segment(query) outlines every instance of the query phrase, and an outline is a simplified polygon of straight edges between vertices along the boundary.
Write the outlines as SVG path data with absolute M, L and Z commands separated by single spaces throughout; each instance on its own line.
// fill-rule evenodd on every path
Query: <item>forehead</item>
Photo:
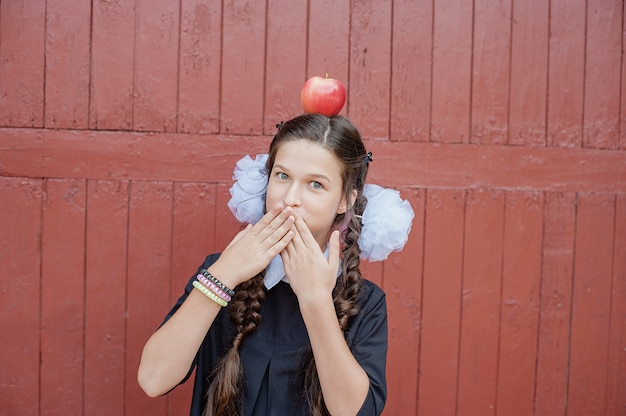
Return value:
M 295 173 L 324 175 L 334 180 L 337 179 L 341 180 L 342 167 L 342 163 L 330 150 L 315 142 L 305 139 L 299 139 L 283 142 L 277 150 L 274 165 L 278 164 L 290 170 Z

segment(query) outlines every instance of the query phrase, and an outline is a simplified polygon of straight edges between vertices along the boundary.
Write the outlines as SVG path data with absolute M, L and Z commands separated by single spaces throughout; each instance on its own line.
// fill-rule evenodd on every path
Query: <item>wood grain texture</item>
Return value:
M 418 411 L 414 414 L 438 414 L 444 416 L 457 414 L 457 396 L 461 318 L 461 303 L 463 279 L 463 247 L 465 223 L 465 210 L 466 192 L 461 190 L 427 190 L 426 197 L 424 236 L 424 260 L 419 367 L 419 392 Z
M 506 192 L 505 208 L 501 300 L 497 399 L 496 406 L 497 414 L 515 416 L 533 415 L 534 407 L 534 393 L 536 374 L 538 325 L 540 309 L 540 301 L 544 207 L 544 194 L 537 192 Z
M 622 56 L 622 18 L 623 0 L 617 0 L 607 1 L 591 0 L 587 2 L 587 22 L 585 68 L 585 96 L 583 145 L 586 147 L 614 149 L 619 147 L 619 125 L 620 91 L 616 86 L 620 84 L 621 74 L 620 67 Z
M 612 268 L 615 218 L 615 199 L 613 195 L 599 194 L 579 194 L 576 227 L 576 241 L 574 261 L 573 287 L 571 321 L 571 345 L 570 352 L 568 393 L 571 397 L 568 401 L 568 415 L 606 414 L 606 401 L 607 359 L 611 311 L 611 302 Z
M 263 98 L 265 71 L 265 38 L 267 17 L 266 12 L 266 2 L 259 2 L 247 0 L 234 0 L 223 3 L 222 28 L 222 69 L 220 115 L 220 132 L 228 134 L 257 134 L 262 131 L 263 121 Z
M 40 414 L 40 404 L 38 399 L 40 394 L 41 308 L 40 298 L 41 288 L 41 268 L 42 264 L 41 243 L 43 180 L 2 177 L 0 181 L 0 208 L 4 214 L 0 218 L 0 251 L 2 255 L 0 263 L 0 283 L 1 287 L 0 322 L 3 329 L 0 333 L 0 341 L 3 346 L 3 353 L 0 359 L 0 379 L 2 383 L 0 390 L 0 415 L 5 416 L 20 414 L 27 416 L 36 416 Z
M 626 355 L 623 350 L 626 342 L 626 305 L 623 301 L 626 297 L 626 281 L 623 277 L 626 273 L 626 196 L 620 195 L 616 200 L 614 233 L 615 239 L 613 255 L 613 273 L 611 297 L 611 317 L 609 333 L 608 370 L 606 397 L 606 414 L 612 416 L 620 415 L 626 408 L 626 398 L 621 394 L 626 386 L 626 378 L 622 377 L 626 369 Z
M 424 256 L 424 220 L 426 203 L 424 190 L 404 189 L 402 196 L 408 200 L 416 214 L 404 253 L 410 254 L 402 256 L 393 252 L 384 265 L 384 277 L 383 288 L 387 296 L 388 310 L 389 344 L 387 368 L 388 374 L 395 374 L 389 384 L 389 404 L 385 409 L 386 414 L 416 414 L 417 402 L 406 398 L 418 397 L 419 371 L 405 371 L 406 368 L 419 368 L 420 339 L 422 316 L 422 283 Z
M 221 72 L 221 19 L 222 7 L 221 2 L 202 0 L 182 0 L 181 5 L 181 18 L 179 60 L 178 105 L 177 131 L 187 133 L 198 133 L 203 134 L 219 132 L 219 112 Z
M 510 89 L 508 145 L 546 146 L 547 108 L 546 94 L 548 79 L 548 48 L 550 27 L 549 22 L 549 3 L 541 0 L 531 1 L 512 1 L 511 44 Z
M 495 415 L 497 376 L 499 331 L 500 327 L 504 214 L 504 192 L 469 191 L 466 199 L 462 289 L 458 389 L 458 409 L 471 414 Z
M 41 299 L 41 379 L 40 406 L 52 415 L 80 414 L 83 409 L 84 342 L 85 258 L 86 182 L 82 180 L 50 179 L 45 182 L 44 192 L 42 242 Z
M 571 193 L 546 193 L 543 230 L 543 245 L 541 301 L 537 350 L 537 369 L 535 393 L 535 416 L 546 416 L 558 414 L 566 414 L 569 358 L 570 317 L 572 302 L 572 298 L 576 213 L 576 195 Z
M 10 126 L 40 128 L 44 125 L 45 40 L 46 2 L 42 0 L 19 0 L 2 2 L 0 6 L 0 37 L 2 41 L 0 45 L 0 126 Z
M 550 2 L 550 24 L 548 91 L 548 124 L 547 141 L 549 146 L 568 147 L 580 147 L 582 143 L 583 129 L 585 45 L 585 30 L 586 2 L 582 0 L 555 0 Z
M 124 414 L 126 373 L 125 362 L 126 350 L 126 309 L 129 300 L 127 294 L 128 220 L 129 210 L 129 181 L 103 180 L 88 180 L 87 185 L 86 249 L 85 268 L 85 352 L 84 375 L 84 414 L 101 412 L 111 414 Z
M 76 2 L 64 0 L 52 0 L 46 2 L 45 83 L 45 127 L 50 128 L 73 128 L 84 129 L 88 128 L 89 108 L 91 7 L 89 2 Z
M 91 66 L 89 129 L 116 130 L 131 130 L 133 126 L 133 110 L 134 94 L 133 75 L 134 71 L 136 4 L 135 0 L 121 0 L 113 2 L 99 0 L 93 2 L 92 13 Z M 111 70 L 110 65 L 114 65 L 115 70 Z
M 176 131 L 177 124 L 178 73 L 180 9 L 179 2 L 174 2 L 167 0 L 135 0 L 136 16 L 134 65 L 133 80 L 133 131 L 164 131 L 169 132 Z
M 471 75 L 472 49 L 472 7 L 471 3 L 461 0 L 434 2 L 433 23 L 432 90 L 431 141 L 447 143 L 468 143 L 470 139 Z
M 293 2 L 286 0 L 274 0 L 268 2 L 267 21 L 267 70 L 265 78 L 265 92 L 263 133 L 272 136 L 276 133 L 276 125 L 282 121 L 288 120 L 303 112 L 300 97 L 300 89 L 305 81 L 306 65 L 306 49 L 302 47 L 306 42 L 306 31 L 301 29 L 307 26 L 307 4 L 303 2 Z
M 432 75 L 431 69 L 433 40 L 433 1 L 427 0 L 419 1 L 393 1 L 392 18 L 391 96 L 390 111 L 392 115 L 390 119 L 390 139 L 398 141 L 430 141 L 431 95 L 431 87 Z
M 157 329 L 171 305 L 170 289 L 172 232 L 173 184 L 168 182 L 134 181 L 130 187 L 128 233 L 127 294 L 128 299 L 127 308 L 125 370 L 126 378 L 133 374 L 135 380 L 143 346 L 151 334 Z M 125 413 L 130 414 L 166 414 L 169 400 L 165 395 L 157 399 L 148 398 L 136 382 L 126 382 L 125 387 Z
M 350 36 L 350 83 L 348 91 L 348 114 L 351 120 L 360 127 L 361 133 L 367 137 L 382 138 L 388 138 L 389 134 L 390 102 L 390 85 L 391 79 L 390 68 L 391 58 L 390 54 L 391 46 L 391 3 L 372 0 L 351 1 Z
M 115 132 L 0 129 L 0 170 L 4 175 L 23 177 L 60 177 L 112 179 L 134 178 L 151 180 L 202 181 L 231 183 L 233 170 L 237 160 L 244 156 L 267 152 L 271 138 L 267 136 L 245 136 L 241 137 L 135 133 L 121 136 Z M 373 152 L 374 162 L 369 173 L 370 180 L 381 185 L 399 187 L 413 186 L 443 188 L 497 188 L 515 190 L 587 191 L 626 192 L 626 167 L 623 152 L 592 149 L 469 145 L 365 140 L 366 148 Z
M 471 133 L 470 142 L 484 144 L 506 144 L 508 127 L 510 74 L 512 1 L 508 0 L 499 1 L 494 3 L 488 0 L 475 0 L 473 10 L 473 37 L 472 66 Z

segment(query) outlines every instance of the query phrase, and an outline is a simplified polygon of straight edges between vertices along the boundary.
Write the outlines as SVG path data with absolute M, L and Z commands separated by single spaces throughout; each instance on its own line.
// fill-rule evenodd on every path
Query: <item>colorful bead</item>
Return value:
M 205 277 L 204 275 L 198 273 L 197 278 L 202 284 L 210 289 L 217 295 L 221 298 L 228 302 L 232 300 L 231 296 Z
M 215 277 L 205 269 L 200 270 L 200 274 L 204 275 L 204 276 L 215 284 L 220 288 L 230 295 L 231 297 L 235 295 L 235 292 L 231 289 L 224 285 L 220 280 Z
M 192 283 L 194 287 L 210 299 L 219 305 L 223 307 L 224 307 L 228 306 L 228 302 L 221 298 L 204 286 L 199 281 L 195 280 Z

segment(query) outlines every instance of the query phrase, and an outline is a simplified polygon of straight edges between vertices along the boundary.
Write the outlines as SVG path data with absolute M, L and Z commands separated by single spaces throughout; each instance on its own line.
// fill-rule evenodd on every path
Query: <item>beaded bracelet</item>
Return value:
M 223 307 L 224 307 L 228 306 L 228 302 L 218 296 L 212 292 L 198 281 L 194 280 L 192 284 L 198 290 L 210 299 L 219 305 Z
M 215 284 L 220 288 L 230 295 L 231 297 L 235 295 L 235 292 L 231 289 L 229 288 L 205 269 L 200 270 L 200 274 L 204 275 L 204 276 Z
M 201 274 L 198 274 L 196 277 L 203 285 L 207 287 L 214 293 L 224 300 L 228 302 L 230 302 L 232 299 L 230 295 L 221 289 L 211 281 Z

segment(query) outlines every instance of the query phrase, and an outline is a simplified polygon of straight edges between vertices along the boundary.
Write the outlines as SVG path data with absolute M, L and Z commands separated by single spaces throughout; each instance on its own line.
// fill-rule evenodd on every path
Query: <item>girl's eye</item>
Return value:
M 282 180 L 287 180 L 289 178 L 287 174 L 283 172 L 278 172 L 277 175 L 278 178 Z
M 321 183 L 316 181 L 312 181 L 311 184 L 311 186 L 315 189 L 322 189 L 323 187 Z

